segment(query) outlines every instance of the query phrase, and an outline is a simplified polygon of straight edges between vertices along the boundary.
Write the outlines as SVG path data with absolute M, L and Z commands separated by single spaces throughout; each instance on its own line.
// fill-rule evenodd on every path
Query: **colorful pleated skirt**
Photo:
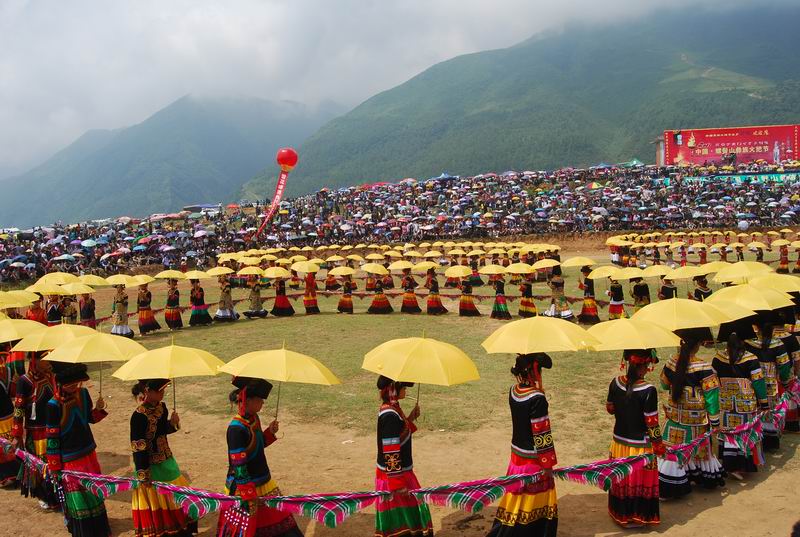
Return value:
M 403 295 L 401 309 L 401 313 L 417 314 L 422 312 L 421 308 L 420 308 L 415 294 L 413 290 L 409 291 L 405 291 Z
M 433 530 L 431 516 L 428 507 L 409 494 L 395 493 L 388 497 L 381 497 L 376 504 L 375 537 L 426 537 L 433 536 Z M 375 487 L 377 491 L 389 491 L 389 478 L 381 469 L 376 469 Z M 405 488 L 409 490 L 419 488 L 420 484 L 412 470 L 408 470 L 402 474 L 401 478 L 405 480 Z
M 596 324 L 600 322 L 597 304 L 595 298 L 591 296 L 584 296 L 583 305 L 580 313 L 578 317 L 578 322 L 585 324 Z
M 657 463 L 655 459 L 642 469 L 636 471 L 620 482 L 613 484 L 609 492 L 608 505 L 609 514 L 614 521 L 621 525 L 634 524 L 654 525 L 660 523 L 659 500 L 659 483 Z M 636 456 L 652 452 L 652 447 L 632 447 L 613 440 L 610 447 L 610 458 L 619 458 Z
M 659 488 L 659 494 L 662 499 L 679 498 L 689 493 L 693 484 L 709 489 L 725 486 L 725 471 L 722 465 L 710 449 L 710 443 L 697 449 L 697 453 L 682 466 L 677 461 L 658 458 Z M 674 439 L 675 443 L 689 443 L 705 433 L 707 427 L 683 425 L 667 418 L 662 434 L 668 447 L 673 444 L 665 439 Z
M 169 307 L 169 306 L 165 308 L 164 315 L 167 326 L 171 329 L 175 329 L 182 328 L 183 326 L 181 311 L 181 307 Z
M 345 313 L 352 314 L 353 312 L 353 302 L 351 294 L 344 294 L 339 300 L 337 306 L 337 311 L 341 313 Z
M 481 314 L 474 303 L 474 299 L 472 295 L 468 295 L 462 294 L 459 299 L 459 316 L 465 316 L 469 317 L 476 316 L 481 316 Z
M 141 335 L 161 329 L 160 325 L 155 319 L 153 311 L 150 307 L 138 308 L 138 326 Z
M 236 515 L 232 516 L 226 510 L 220 514 L 218 526 L 217 537 L 302 537 L 302 533 L 299 529 L 293 515 L 264 506 L 259 506 L 255 514 L 250 516 L 246 522 L 247 530 L 243 531 L 241 525 L 237 526 L 236 523 L 241 524 L 242 520 L 235 520 Z M 258 497 L 269 496 L 280 496 L 281 492 L 273 479 L 256 487 L 256 493 Z M 225 489 L 226 494 L 231 494 L 230 490 L 227 485 Z M 234 495 L 240 495 L 234 491 Z
M 491 314 L 491 318 L 496 319 L 507 320 L 511 319 L 511 315 L 508 308 L 506 299 L 504 295 L 496 294 Z
M 320 310 L 318 306 L 316 291 L 310 292 L 306 291 L 304 295 L 303 301 L 305 309 L 307 315 L 316 314 L 320 313 Z
M 388 314 L 394 312 L 393 308 L 388 300 L 386 296 L 383 292 L 377 292 L 374 296 L 370 306 L 367 311 L 368 313 L 375 314 Z
M 240 316 L 238 312 L 237 313 L 231 303 L 230 307 L 223 308 L 221 307 L 216 310 L 213 320 L 217 322 L 233 322 L 239 319 Z
M 557 496 L 553 476 L 549 475 L 515 493 L 506 493 L 500 500 L 493 525 L 487 537 L 555 537 L 557 533 L 558 517 Z M 534 462 L 522 458 L 512 454 L 506 475 L 533 474 L 540 472 L 543 468 Z
M 208 306 L 206 303 L 201 305 L 191 305 L 191 313 L 189 321 L 190 326 L 204 325 L 208 325 L 212 324 L 213 320 L 208 312 Z
M 611 320 L 623 318 L 627 318 L 628 316 L 624 308 L 624 303 L 613 303 L 613 302 L 609 304 L 609 310 L 608 319 Z
M 456 288 L 458 287 L 460 282 L 459 278 L 451 278 L 447 277 L 445 282 L 444 285 L 445 288 Z
M 520 299 L 520 304 L 518 314 L 520 317 L 525 318 L 536 317 L 538 313 L 534 300 L 531 298 L 524 297 Z
M 85 490 L 78 482 L 63 480 L 62 484 L 63 496 L 62 500 L 64 513 L 68 529 L 73 537 L 102 537 L 111 535 L 111 532 L 104 502 L 93 494 Z M 68 470 L 98 474 L 102 474 L 95 450 L 87 455 L 76 460 L 63 463 L 63 469 Z
M 189 519 L 175 502 L 171 495 L 158 493 L 152 485 L 140 484 L 132 493 L 132 516 L 136 537 L 155 537 L 189 535 L 197 532 L 197 522 Z M 163 462 L 150 465 L 151 480 L 182 486 L 188 486 L 188 482 L 181 474 L 175 458 L 171 457 Z
M 30 496 L 48 504 L 52 508 L 56 508 L 59 504 L 52 486 L 45 481 L 44 475 L 29 465 L 21 464 L 18 475 L 18 480 L 20 484 L 21 494 L 26 497 Z M 34 455 L 42 460 L 46 460 L 47 442 L 45 427 L 27 427 L 25 434 L 25 451 Z
M 439 293 L 432 293 L 428 295 L 426 303 L 426 313 L 430 315 L 437 315 L 449 313 L 443 304 Z
M 779 263 L 779 265 L 776 271 L 778 273 L 784 274 L 788 274 L 789 272 L 789 263 L 787 258 L 787 260 L 781 259 Z
M 6 453 L 0 446 L 0 487 L 4 487 L 13 484 L 17 479 L 20 468 L 19 461 L 12 450 Z M 13 416 L 9 416 L 0 420 L 0 437 L 10 442 L 13 438 L 12 434 Z
M 286 295 L 276 295 L 273 307 L 270 313 L 275 316 L 283 317 L 294 316 L 295 311 L 288 298 Z

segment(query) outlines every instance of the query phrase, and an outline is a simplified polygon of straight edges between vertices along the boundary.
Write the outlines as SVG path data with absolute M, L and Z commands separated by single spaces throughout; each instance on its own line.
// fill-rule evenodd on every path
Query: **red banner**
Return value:
M 684 163 L 699 165 L 727 164 L 734 155 L 736 163 L 742 163 L 763 160 L 769 163 L 778 163 L 784 160 L 795 160 L 799 158 L 798 154 L 800 139 L 800 125 L 774 125 L 730 128 L 672 130 L 664 131 L 664 164 L 669 165 L 678 165 Z
M 266 212 L 262 223 L 258 230 L 253 237 L 254 238 L 258 237 L 266 225 L 273 217 L 279 206 L 284 193 L 289 172 L 282 170 L 277 181 L 275 193 L 270 205 Z

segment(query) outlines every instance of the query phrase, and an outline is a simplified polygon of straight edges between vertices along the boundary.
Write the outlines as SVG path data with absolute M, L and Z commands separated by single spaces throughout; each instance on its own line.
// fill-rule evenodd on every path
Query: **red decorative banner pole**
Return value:
M 251 238 L 251 240 L 256 240 L 263 230 L 267 223 L 271 221 L 280 204 L 286 185 L 289 173 L 296 165 L 298 161 L 298 156 L 295 150 L 291 148 L 283 148 L 278 151 L 276 158 L 277 163 L 280 167 L 281 171 L 276 185 L 276 189 L 270 205 L 266 211 L 262 222 L 259 228 Z

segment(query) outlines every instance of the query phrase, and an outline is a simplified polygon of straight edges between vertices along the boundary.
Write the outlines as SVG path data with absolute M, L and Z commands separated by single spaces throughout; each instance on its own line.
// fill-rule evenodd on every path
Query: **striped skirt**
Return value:
M 415 294 L 413 290 L 409 291 L 405 291 L 403 295 L 401 310 L 402 313 L 418 314 L 422 311 L 419 305 Z
M 585 295 L 582 308 L 578 318 L 579 322 L 585 324 L 596 324 L 600 322 L 597 304 L 594 297 Z
M 181 311 L 181 307 L 171 307 L 167 306 L 164 312 L 165 321 L 167 325 L 170 329 L 177 329 L 183 327 Z
M 158 493 L 151 485 L 140 484 L 133 492 L 132 499 L 132 516 L 136 537 L 155 537 L 185 535 L 197 532 L 197 522 L 189 520 L 170 495 Z M 162 463 L 150 464 L 151 480 L 182 486 L 188 486 L 188 482 L 181 474 L 175 458 L 171 457 Z
M 242 528 L 234 526 L 226 515 L 226 510 L 220 514 L 218 525 L 217 537 L 302 537 L 303 535 L 292 515 L 266 506 L 259 506 L 255 514 L 250 516 L 247 522 L 248 527 L 246 532 L 242 532 Z M 256 486 L 256 493 L 258 497 L 269 496 L 280 496 L 281 492 L 274 480 L 270 480 L 266 483 Z M 231 494 L 230 490 L 226 484 L 225 494 Z M 234 491 L 234 495 L 240 495 Z
M 495 319 L 506 320 L 511 319 L 511 315 L 508 308 L 506 299 L 504 295 L 496 295 L 491 314 L 491 318 Z
M 58 501 L 52 486 L 46 482 L 42 474 L 30 466 L 21 464 L 17 478 L 20 484 L 21 494 L 26 497 L 30 496 L 38 499 L 46 503 L 53 508 L 58 507 Z M 25 444 L 25 451 L 34 455 L 42 460 L 46 460 L 46 449 L 47 440 L 45 427 L 29 427 L 26 429 Z
M 383 292 L 379 292 L 374 295 L 373 299 L 369 308 L 368 309 L 368 313 L 375 314 L 387 314 L 393 312 L 393 308 L 390 303 L 386 296 Z
M 443 304 L 439 293 L 432 293 L 428 295 L 426 303 L 426 313 L 430 315 L 437 315 L 449 313 Z
M 192 305 L 191 309 L 191 313 L 189 321 L 189 326 L 204 325 L 208 325 L 213 323 L 212 319 L 208 311 L 208 304 L 203 304 L 201 305 Z
M 534 317 L 538 315 L 538 311 L 535 303 L 532 298 L 527 298 L 523 297 L 520 300 L 519 312 L 518 313 L 520 317 L 525 318 Z
M 352 314 L 353 312 L 353 304 L 352 295 L 348 294 L 344 294 L 339 300 L 337 306 L 337 311 L 341 313 L 345 313 Z
M 317 314 L 321 312 L 318 306 L 317 295 L 315 290 L 310 291 L 312 292 L 306 291 L 304 295 L 303 301 L 306 313 L 307 315 L 313 314 Z
M 0 487 L 8 486 L 16 481 L 20 466 L 19 461 L 13 452 L 5 453 L 0 446 Z M 13 438 L 11 433 L 13 424 L 13 417 L 9 416 L 0 420 L 0 437 L 10 442 Z
M 624 303 L 615 303 L 609 303 L 609 312 L 608 316 L 609 320 L 611 320 L 623 318 L 627 318 L 628 316 L 624 308 Z
M 430 512 L 427 505 L 421 503 L 410 494 L 396 493 L 388 497 L 383 497 L 376 502 L 375 537 L 433 537 L 433 530 Z M 389 491 L 389 478 L 381 469 L 376 469 L 376 478 L 375 483 L 377 491 Z M 405 488 L 409 490 L 419 488 L 420 485 L 412 469 L 403 473 L 402 477 L 405 481 Z
M 487 537 L 513 537 L 522 536 L 555 537 L 557 533 L 558 517 L 557 496 L 553 477 L 549 476 L 514 493 L 506 493 L 500 500 L 493 525 Z M 507 475 L 534 474 L 543 469 L 533 461 L 527 461 L 512 454 L 512 458 L 507 471 Z
M 472 295 L 466 295 L 462 294 L 459 300 L 459 316 L 481 316 L 481 314 L 475 305 L 474 300 Z
M 138 325 L 140 333 L 143 335 L 149 332 L 161 329 L 160 325 L 155 319 L 153 311 L 150 307 L 144 307 L 138 309 Z
M 625 479 L 611 486 L 608 501 L 608 508 L 611 518 L 620 525 L 633 524 L 640 524 L 651 525 L 660 523 L 659 500 L 659 484 L 657 462 L 654 460 L 642 469 L 635 472 Z M 652 452 L 652 447 L 632 447 L 613 440 L 610 447 L 610 458 L 619 458 L 636 456 Z
M 93 494 L 85 490 L 79 483 L 63 480 L 62 484 L 63 490 L 63 508 L 68 530 L 75 537 L 97 537 L 110 536 L 111 532 L 104 502 Z M 102 473 L 94 450 L 90 454 L 73 461 L 64 462 L 63 469 L 68 470 L 98 474 Z

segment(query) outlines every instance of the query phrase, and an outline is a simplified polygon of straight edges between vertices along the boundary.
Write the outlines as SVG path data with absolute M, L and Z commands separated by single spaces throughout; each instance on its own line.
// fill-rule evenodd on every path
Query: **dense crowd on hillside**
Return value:
M 737 168 L 687 168 L 644 166 L 600 166 L 587 169 L 490 173 L 468 177 L 444 175 L 426 180 L 405 179 L 397 183 L 377 183 L 320 192 L 283 201 L 277 214 L 256 241 L 252 241 L 265 202 L 232 204 L 217 211 L 155 215 L 141 220 L 128 217 L 69 225 L 59 224 L 26 230 L 0 230 L 0 281 L 34 278 L 55 269 L 71 272 L 115 272 L 150 263 L 175 267 L 184 264 L 206 266 L 216 253 L 266 245 L 275 246 L 399 242 L 456 238 L 484 238 L 543 233 L 586 233 L 594 231 L 719 228 L 748 228 L 752 226 L 785 226 L 800 222 L 800 161 L 789 161 L 779 167 L 763 163 L 740 164 Z

